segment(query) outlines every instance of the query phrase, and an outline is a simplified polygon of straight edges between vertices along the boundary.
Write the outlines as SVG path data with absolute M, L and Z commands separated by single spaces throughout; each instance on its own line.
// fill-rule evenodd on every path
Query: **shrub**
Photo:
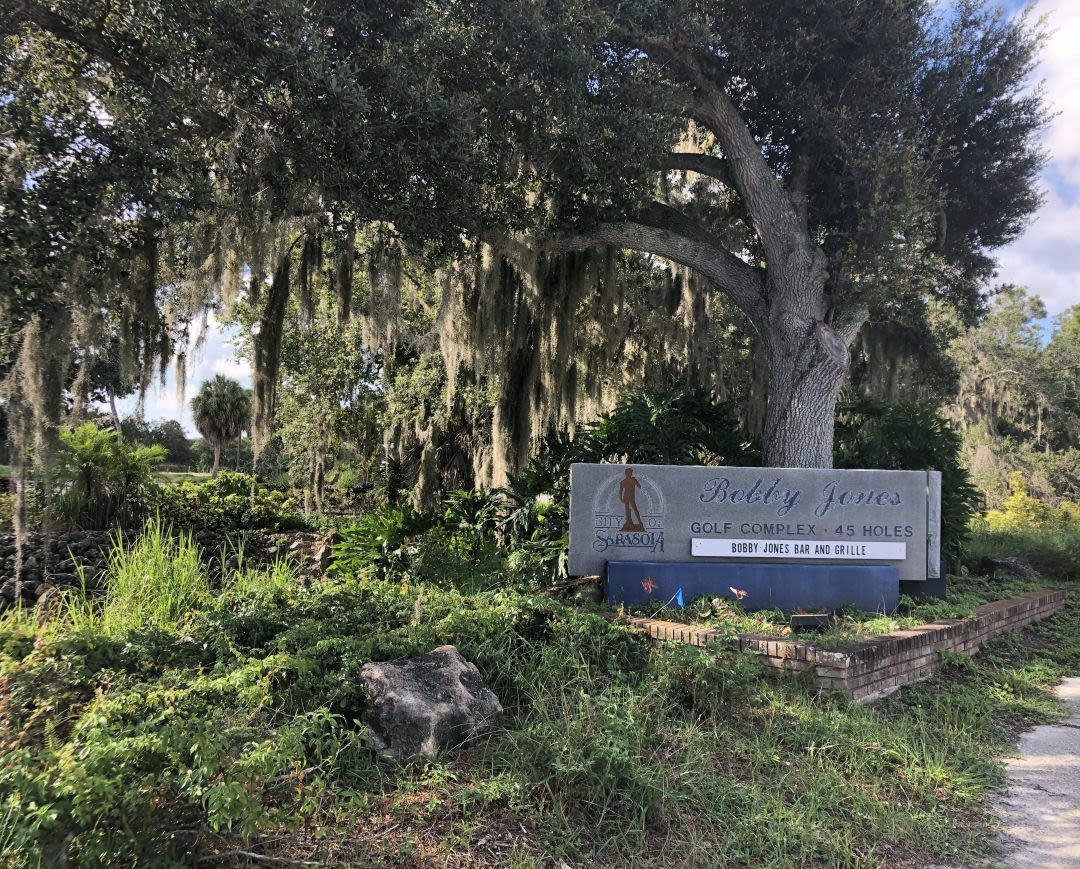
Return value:
M 208 528 L 225 532 L 242 530 L 303 528 L 304 524 L 296 509 L 295 503 L 284 493 L 258 486 L 251 476 L 223 471 L 216 479 L 198 484 L 187 481 L 159 489 L 156 501 L 156 507 L 163 521 L 181 529 L 197 529 Z
M 756 463 L 756 453 L 741 432 L 733 407 L 729 403 L 717 402 L 709 393 L 679 389 L 667 391 L 634 391 L 626 393 L 611 412 L 603 415 L 574 439 L 573 461 L 613 461 L 639 463 L 696 465 Z
M 978 568 L 982 556 L 1008 554 L 1022 557 L 1045 576 L 1061 579 L 1080 579 L 1080 505 L 1066 500 L 1054 505 L 1032 497 L 1028 491 L 1026 481 L 1017 471 L 1010 477 L 1010 494 L 1004 501 L 1000 510 L 992 510 L 972 521 L 972 537 L 967 560 L 973 568 Z
M 152 476 L 154 467 L 165 459 L 165 448 L 158 446 L 148 446 L 121 442 L 116 431 L 99 429 L 92 423 L 86 423 L 61 434 L 56 478 L 58 493 L 52 504 L 52 512 L 63 523 L 98 529 L 105 528 L 117 522 L 126 523 L 142 518 L 146 513 L 149 500 L 156 487 Z
M 835 437 L 835 465 L 839 468 L 873 468 L 903 470 L 938 470 L 942 475 L 941 512 L 941 555 L 946 564 L 955 565 L 959 562 L 980 495 L 961 462 L 961 440 L 935 406 L 924 403 L 903 403 L 890 405 L 874 400 L 864 399 L 839 405 Z
M 1003 502 L 1000 510 L 991 510 L 986 513 L 984 519 L 987 529 L 992 532 L 1014 532 L 1035 529 L 1042 531 L 1066 531 L 1073 529 L 1080 531 L 1080 503 L 1064 500 L 1054 506 L 1029 495 L 1022 472 L 1017 471 L 1012 474 L 1009 482 L 1010 494 Z
M 500 495 L 495 492 L 459 490 L 445 496 L 444 501 L 443 523 L 459 536 L 468 549 L 471 558 L 474 563 L 478 562 L 484 542 L 493 540 L 498 523 L 501 504 Z
M 757 464 L 757 452 L 742 434 L 731 404 L 715 401 L 709 394 L 699 391 L 679 390 L 657 391 L 638 390 L 623 394 L 615 408 L 592 424 L 580 427 L 574 438 L 561 434 L 547 438 L 531 460 L 502 490 L 504 501 L 502 525 L 508 539 L 516 543 L 539 543 L 549 565 L 560 570 L 560 560 L 551 557 L 553 545 L 566 539 L 569 511 L 569 475 L 572 462 L 622 462 L 668 464 Z
M 418 513 L 409 506 L 402 508 L 386 507 L 367 513 L 357 522 L 340 530 L 340 539 L 333 548 L 330 571 L 339 576 L 374 575 L 383 576 L 405 569 L 409 562 L 408 542 L 410 538 L 432 528 L 433 520 Z

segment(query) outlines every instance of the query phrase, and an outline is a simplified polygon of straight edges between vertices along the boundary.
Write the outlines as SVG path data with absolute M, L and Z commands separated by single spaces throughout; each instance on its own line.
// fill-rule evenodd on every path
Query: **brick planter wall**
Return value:
M 900 687 L 928 677 L 938 669 L 940 652 L 973 654 L 988 640 L 1008 630 L 1022 627 L 1047 617 L 1063 607 L 1065 598 L 1064 591 L 1044 589 L 976 607 L 974 618 L 963 620 L 942 620 L 876 637 L 840 648 L 828 648 L 809 642 L 767 636 L 741 635 L 734 641 L 719 631 L 675 622 L 643 618 L 631 619 L 630 624 L 657 640 L 681 642 L 702 647 L 718 643 L 738 643 L 739 648 L 756 652 L 765 666 L 778 670 L 806 674 L 820 689 L 839 689 L 861 704 L 871 702 L 894 692 Z

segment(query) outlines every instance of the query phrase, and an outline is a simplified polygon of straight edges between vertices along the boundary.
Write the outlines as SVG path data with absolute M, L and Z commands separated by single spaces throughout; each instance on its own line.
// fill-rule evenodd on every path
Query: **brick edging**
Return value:
M 701 647 L 722 644 L 757 653 L 762 664 L 772 669 L 806 674 L 820 689 L 838 689 L 860 703 L 868 703 L 892 693 L 902 686 L 929 677 L 938 669 L 941 652 L 974 654 L 988 640 L 1008 630 L 1022 627 L 1047 617 L 1064 606 L 1065 594 L 1063 590 L 1042 589 L 976 607 L 974 617 L 962 620 L 940 620 L 910 629 L 897 631 L 840 648 L 826 648 L 818 644 L 768 636 L 740 635 L 734 638 L 718 630 L 657 619 L 631 618 L 628 624 L 656 640 L 680 642 Z

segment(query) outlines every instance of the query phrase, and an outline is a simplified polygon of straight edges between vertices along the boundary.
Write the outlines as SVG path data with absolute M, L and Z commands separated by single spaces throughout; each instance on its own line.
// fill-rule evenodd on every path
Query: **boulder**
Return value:
M 24 603 L 32 603 L 36 602 L 36 592 L 37 582 L 31 583 L 24 580 L 20 587 L 15 579 L 9 579 L 0 586 L 0 596 L 6 600 L 13 603 L 17 602 L 20 592 Z
M 370 729 L 373 745 L 384 756 L 406 758 L 421 754 L 432 758 L 443 747 L 475 735 L 492 726 L 502 709 L 500 701 L 484 684 L 475 665 L 465 660 L 454 646 L 442 646 L 415 658 L 366 664 L 361 670 L 359 678 L 371 701 L 363 717 Z
M 1040 575 L 1024 558 L 1013 556 L 986 555 L 981 560 L 979 566 L 980 573 L 989 576 L 1000 574 L 1020 579 L 1028 579 L 1035 580 L 1040 579 Z
M 571 601 L 577 603 L 599 603 L 603 601 L 604 597 L 604 590 L 602 585 L 599 580 L 579 584 L 572 592 L 570 596 Z

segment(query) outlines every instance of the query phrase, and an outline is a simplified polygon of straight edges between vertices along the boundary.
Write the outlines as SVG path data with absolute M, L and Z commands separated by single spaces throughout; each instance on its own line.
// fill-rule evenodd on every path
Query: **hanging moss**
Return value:
M 510 240 L 499 245 L 475 242 L 466 255 L 432 276 L 441 298 L 430 330 L 438 345 L 447 378 L 437 413 L 413 415 L 407 432 L 397 425 L 387 435 L 387 446 L 400 454 L 415 442 L 419 447 L 418 492 L 427 491 L 441 472 L 439 443 L 451 432 L 479 424 L 485 430 L 470 446 L 470 482 L 500 486 L 528 457 L 531 447 L 548 432 L 573 430 L 579 421 L 591 419 L 613 406 L 624 390 L 646 386 L 682 385 L 728 392 L 717 371 L 717 332 L 710 314 L 708 290 L 694 272 L 639 257 L 629 271 L 627 255 L 605 248 L 556 255 Z M 383 349 L 427 341 L 427 336 L 401 334 L 413 319 L 404 313 L 426 303 L 402 277 L 401 255 L 375 246 L 368 257 L 368 296 L 362 312 L 367 342 Z M 463 409 L 478 388 L 490 396 L 484 420 L 466 421 Z

